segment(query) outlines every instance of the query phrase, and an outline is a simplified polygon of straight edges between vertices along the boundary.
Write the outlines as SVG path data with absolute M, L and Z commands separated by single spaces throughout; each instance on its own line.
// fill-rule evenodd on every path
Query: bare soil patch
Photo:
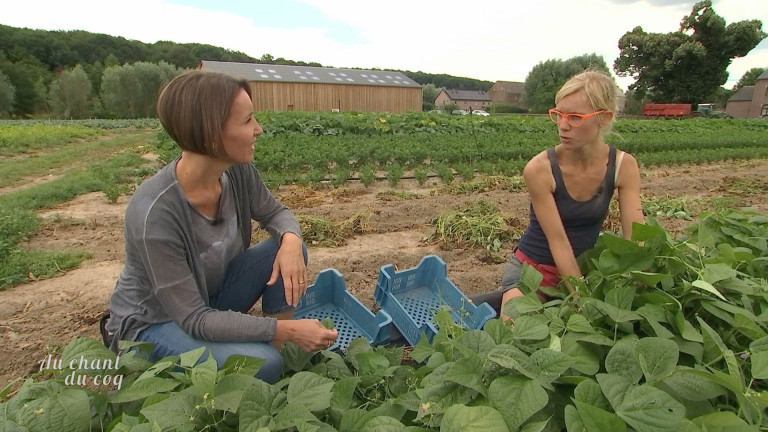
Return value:
M 469 202 L 482 198 L 495 202 L 504 214 L 527 224 L 529 204 L 526 191 L 495 190 L 467 195 L 452 195 L 439 192 L 443 185 L 435 179 L 420 187 L 414 180 L 402 180 L 394 190 L 412 193 L 406 198 L 380 193 L 392 190 L 385 181 L 368 188 L 354 182 L 340 189 L 284 186 L 275 191 L 275 195 L 298 214 L 328 217 L 333 220 L 343 220 L 366 208 L 372 210 L 366 232 L 335 248 L 310 246 L 310 281 L 322 269 L 335 268 L 344 275 L 348 288 L 369 308 L 376 309 L 373 295 L 380 266 L 391 264 L 402 270 L 415 266 L 428 254 L 438 254 L 447 264 L 449 278 L 468 295 L 496 289 L 500 283 L 503 264 L 494 263 L 488 251 L 447 244 L 435 244 L 424 241 L 432 232 L 430 221 L 443 210 L 463 208 Z M 50 353 L 56 353 L 77 335 L 99 338 L 97 319 L 106 308 L 124 258 L 123 216 L 129 197 L 121 197 L 116 204 L 109 204 L 103 193 L 90 193 L 39 214 L 46 221 L 37 234 L 24 246 L 33 249 L 80 249 L 93 254 L 80 268 L 63 273 L 58 277 L 17 286 L 0 292 L 0 363 L 0 385 L 28 376 L 38 368 L 37 362 Z M 754 160 L 643 169 L 642 189 L 644 195 L 694 198 L 733 197 L 739 205 L 754 207 L 765 213 L 768 208 L 765 190 L 748 190 L 765 184 L 763 179 L 768 178 L 768 160 Z M 659 221 L 669 230 L 679 233 L 688 221 L 664 218 Z M 509 243 L 497 256 L 507 258 L 514 245 Z M 733 179 L 743 179 L 747 187 L 735 188 Z

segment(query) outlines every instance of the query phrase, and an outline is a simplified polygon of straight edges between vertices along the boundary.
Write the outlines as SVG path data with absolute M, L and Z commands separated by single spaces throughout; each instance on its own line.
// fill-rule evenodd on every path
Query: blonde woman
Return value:
M 523 174 L 531 201 L 529 226 L 521 238 L 505 269 L 502 280 L 502 304 L 514 297 L 524 295 L 517 287 L 523 262 L 530 264 L 543 274 L 542 286 L 556 286 L 563 276 L 582 277 L 575 257 L 594 246 L 608 212 L 610 200 L 617 190 L 623 236 L 631 238 L 633 223 L 645 221 L 640 199 L 640 180 L 638 164 L 633 156 L 605 143 L 603 138 L 611 129 L 614 121 L 619 90 L 610 76 L 598 71 L 587 70 L 569 79 L 556 94 L 555 107 L 548 111 L 552 121 L 556 123 L 560 142 L 533 157 L 524 168 Z M 574 289 L 566 283 L 568 290 Z

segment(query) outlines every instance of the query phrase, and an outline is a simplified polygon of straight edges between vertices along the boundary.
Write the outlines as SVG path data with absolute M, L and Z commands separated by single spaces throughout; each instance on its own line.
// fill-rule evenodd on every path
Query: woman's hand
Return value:
M 286 302 L 291 306 L 296 307 L 301 297 L 307 289 L 307 270 L 302 250 L 302 241 L 300 237 L 295 234 L 287 231 L 282 237 L 280 248 L 278 250 L 273 266 L 273 270 L 267 285 L 272 285 L 277 282 L 278 278 L 282 276 L 284 286 Z
M 338 332 L 335 328 L 330 330 L 324 327 L 320 321 L 316 319 L 300 319 L 298 320 L 278 320 L 274 340 L 273 338 L 272 343 L 276 348 L 280 349 L 286 341 L 290 341 L 294 343 L 307 352 L 316 351 L 328 348 L 335 342 L 338 336 Z

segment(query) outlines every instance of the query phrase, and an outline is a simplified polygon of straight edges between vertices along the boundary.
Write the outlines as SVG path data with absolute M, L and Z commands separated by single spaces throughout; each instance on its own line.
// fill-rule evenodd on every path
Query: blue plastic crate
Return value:
M 307 288 L 306 292 L 301 298 L 294 312 L 294 319 L 309 318 L 320 319 L 328 317 L 333 319 L 335 327 L 339 332 L 337 340 L 329 349 L 346 348 L 352 340 L 358 337 L 363 337 L 375 345 L 389 342 L 392 319 L 388 313 L 381 310 L 375 315 L 347 290 L 343 277 L 336 269 L 327 269 L 318 273 L 315 282 Z
M 496 313 L 491 306 L 486 303 L 475 305 L 447 278 L 447 270 L 445 262 L 439 256 L 429 255 L 423 258 L 417 267 L 397 272 L 392 265 L 383 266 L 380 271 L 374 297 L 383 310 L 391 315 L 393 323 L 411 345 L 415 345 L 424 332 L 431 341 L 438 330 L 435 326 L 434 319 L 438 306 L 449 305 L 454 321 L 471 329 L 480 329 L 490 319 L 495 317 Z

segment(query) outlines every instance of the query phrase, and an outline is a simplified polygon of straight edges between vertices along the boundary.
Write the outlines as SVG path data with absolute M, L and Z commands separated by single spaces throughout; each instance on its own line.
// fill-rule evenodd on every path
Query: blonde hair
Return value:
M 597 111 L 602 110 L 611 111 L 613 114 L 610 120 L 604 127 L 604 132 L 610 131 L 615 117 L 620 91 L 613 78 L 601 71 L 594 69 L 588 69 L 571 77 L 560 89 L 557 93 L 555 99 L 556 105 L 563 98 L 582 90 L 586 95 L 593 110 Z
M 160 92 L 157 103 L 157 113 L 163 127 L 169 135 L 181 148 L 196 153 L 216 157 L 225 157 L 226 153 L 222 145 L 222 136 L 224 125 L 228 117 L 237 94 L 243 89 L 252 97 L 252 90 L 247 80 L 239 79 L 220 73 L 194 70 L 179 75 L 172 79 Z

